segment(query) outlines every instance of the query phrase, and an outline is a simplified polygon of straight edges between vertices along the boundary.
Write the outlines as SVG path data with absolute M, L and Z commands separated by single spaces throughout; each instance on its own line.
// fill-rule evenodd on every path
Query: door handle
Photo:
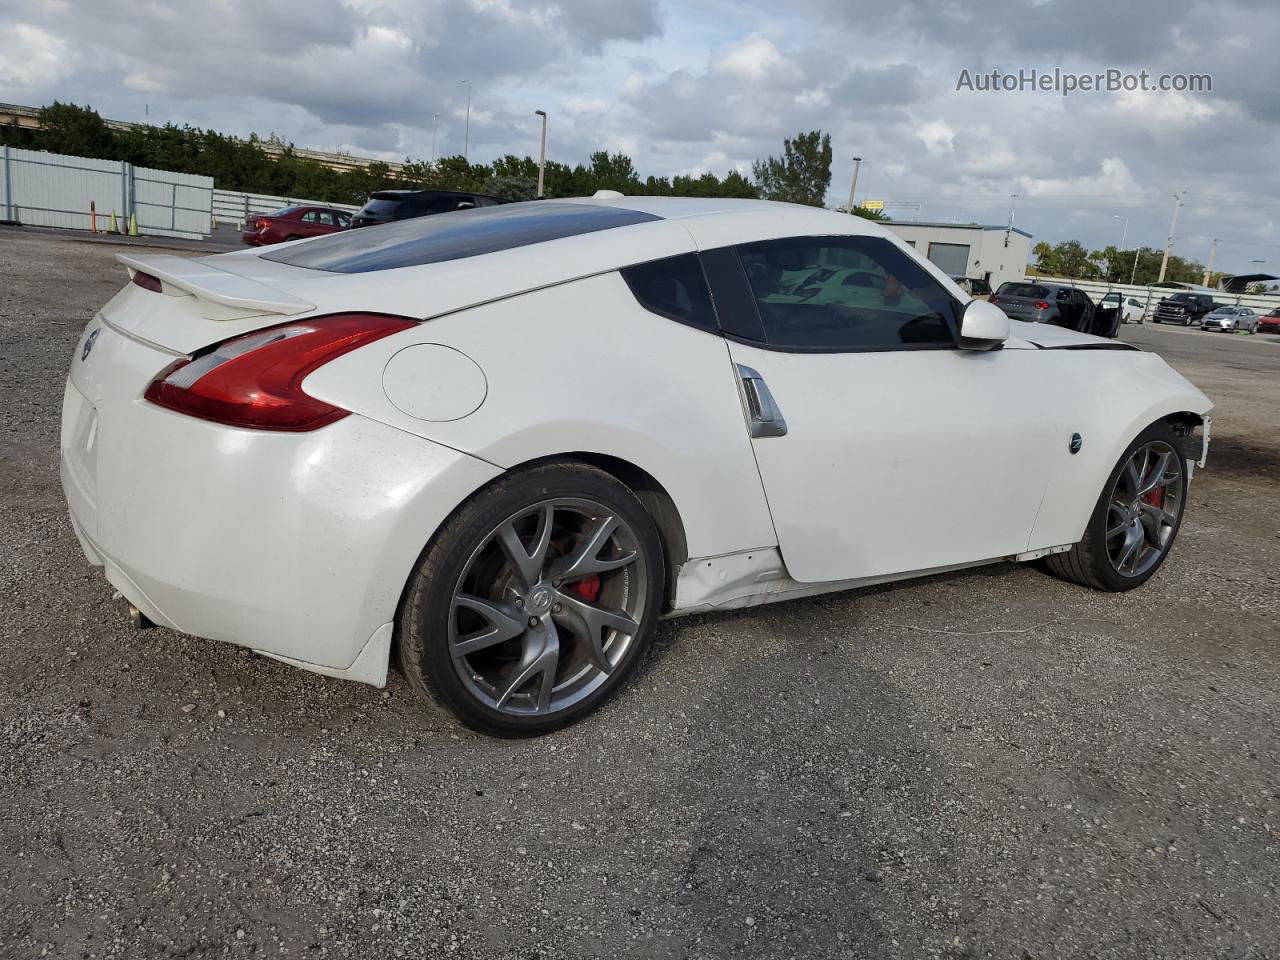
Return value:
M 735 364 L 741 381 L 747 409 L 747 416 L 752 438 L 764 438 L 785 436 L 787 432 L 787 425 L 776 402 L 760 374 L 752 368 L 741 364 Z

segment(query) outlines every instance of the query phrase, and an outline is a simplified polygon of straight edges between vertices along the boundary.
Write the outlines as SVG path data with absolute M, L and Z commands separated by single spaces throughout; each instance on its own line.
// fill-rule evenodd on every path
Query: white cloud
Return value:
M 916 131 L 917 138 L 922 142 L 929 153 L 951 153 L 954 148 L 955 131 L 944 120 L 931 120 L 921 125 Z
M 25 23 L 11 25 L 8 39 L 0 47 L 0 87 L 28 88 L 56 83 L 70 72 L 71 66 L 67 59 L 67 43 L 58 36 L 37 26 Z
M 741 79 L 751 81 L 759 80 L 771 72 L 784 67 L 786 62 L 772 41 L 758 34 L 753 33 L 742 41 L 728 47 L 715 64 L 716 69 Z

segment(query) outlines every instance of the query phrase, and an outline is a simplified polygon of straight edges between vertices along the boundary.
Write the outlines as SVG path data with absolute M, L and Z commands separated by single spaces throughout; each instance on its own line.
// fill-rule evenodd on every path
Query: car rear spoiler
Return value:
M 229 320 L 272 313 L 290 316 L 314 310 L 317 305 L 266 284 L 210 265 L 202 259 L 187 258 L 170 255 L 135 256 L 117 253 L 117 258 L 129 271 L 132 278 L 137 272 L 149 275 L 160 281 L 164 293 L 171 295 L 191 295 L 200 300 L 201 315 L 210 320 Z

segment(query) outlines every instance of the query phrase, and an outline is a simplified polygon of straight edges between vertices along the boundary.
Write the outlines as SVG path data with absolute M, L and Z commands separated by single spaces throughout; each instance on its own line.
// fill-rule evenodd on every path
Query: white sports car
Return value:
M 88 558 L 129 601 L 136 620 L 245 646 L 307 670 L 383 686 L 393 657 L 411 685 L 478 729 L 501 734 L 541 733 L 578 718 L 614 693 L 642 656 L 659 616 L 745 606 L 997 561 L 1045 559 L 1053 573 L 1102 590 L 1128 590 L 1150 577 L 1168 554 L 1183 515 L 1194 463 L 1204 464 L 1211 402 L 1156 355 L 1043 324 L 1011 323 L 997 306 L 967 299 L 948 277 L 875 222 L 814 208 L 738 200 L 610 198 L 514 204 L 416 219 L 268 248 L 201 258 L 121 255 L 133 278 L 88 325 L 74 357 L 64 400 L 60 464 L 73 524 Z

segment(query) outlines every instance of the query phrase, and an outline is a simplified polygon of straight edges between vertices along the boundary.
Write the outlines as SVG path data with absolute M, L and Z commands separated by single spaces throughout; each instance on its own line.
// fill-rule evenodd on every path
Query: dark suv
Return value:
M 463 192 L 431 190 L 388 190 L 372 193 L 367 202 L 351 219 L 351 227 L 360 227 L 458 210 L 493 206 L 510 202 L 502 198 Z
M 1161 300 L 1154 311 L 1154 322 L 1159 323 L 1171 322 L 1186 326 L 1199 325 L 1202 318 L 1213 312 L 1217 305 L 1210 294 L 1186 292 L 1180 292 L 1170 297 Z

